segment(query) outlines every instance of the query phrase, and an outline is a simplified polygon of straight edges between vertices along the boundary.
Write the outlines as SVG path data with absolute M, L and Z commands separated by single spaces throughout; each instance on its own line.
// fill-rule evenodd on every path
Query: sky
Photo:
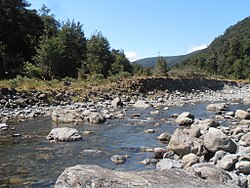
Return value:
M 159 55 L 164 56 L 168 56 L 183 55 L 201 49 L 206 48 L 215 38 L 224 33 L 225 29 L 250 15 L 250 0 L 157 0 L 66 0 L 27 0 L 31 5 L 31 9 L 40 9 L 43 4 L 47 6 L 55 16 L 56 19 L 62 21 L 71 20 L 78 21 L 82 24 L 85 35 L 88 39 L 97 31 L 101 31 L 103 35 L 107 38 L 110 44 L 111 48 L 124 50 L 127 57 L 132 61 L 149 57 L 154 57 Z

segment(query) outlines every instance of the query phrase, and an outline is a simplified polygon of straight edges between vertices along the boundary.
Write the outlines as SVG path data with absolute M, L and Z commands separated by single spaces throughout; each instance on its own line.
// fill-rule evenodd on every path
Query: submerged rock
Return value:
M 216 104 L 211 104 L 207 105 L 206 109 L 209 111 L 227 111 L 229 109 L 227 105 L 224 103 L 214 103 Z
M 74 141 L 81 140 L 82 138 L 78 131 L 76 129 L 65 127 L 61 127 L 63 128 L 55 128 L 51 130 L 51 131 L 47 137 L 48 140 L 52 140 L 65 141 Z

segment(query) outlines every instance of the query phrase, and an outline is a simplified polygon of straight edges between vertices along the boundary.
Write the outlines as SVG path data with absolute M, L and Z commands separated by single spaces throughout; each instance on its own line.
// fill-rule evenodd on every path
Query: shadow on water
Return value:
M 154 169 L 155 165 L 143 165 L 138 163 L 146 158 L 153 158 L 153 153 L 140 152 L 140 147 L 147 147 L 151 148 L 158 147 L 166 147 L 166 143 L 157 140 L 156 138 L 160 133 L 165 132 L 173 133 L 177 126 L 170 117 L 172 113 L 180 113 L 184 111 L 188 111 L 195 115 L 196 118 L 206 118 L 215 114 L 205 110 L 206 104 L 198 104 L 194 106 L 187 106 L 180 108 L 172 108 L 166 111 L 161 109 L 159 114 L 151 115 L 149 111 L 154 109 L 141 110 L 137 109 L 128 109 L 125 119 L 117 120 L 109 120 L 105 123 L 101 125 L 92 125 L 86 124 L 74 125 L 72 124 L 59 126 L 67 126 L 76 128 L 80 132 L 92 130 L 93 134 L 87 135 L 83 135 L 83 140 L 74 142 L 64 142 L 52 143 L 45 138 L 53 127 L 58 127 L 52 123 L 50 117 L 45 117 L 33 119 L 13 125 L 16 129 L 15 131 L 21 134 L 21 140 L 14 141 L 12 138 L 4 142 L 2 136 L 0 142 L 0 187 L 8 186 L 12 187 L 53 187 L 58 176 L 63 172 L 65 168 L 79 164 L 95 164 L 99 166 L 116 170 L 129 171 L 139 171 L 147 169 Z M 129 156 L 125 163 L 120 165 L 116 165 L 111 162 L 110 157 L 116 154 L 125 154 Z M 154 128 L 156 133 L 149 134 L 145 133 L 144 130 Z M 236 104 L 232 109 L 240 108 L 247 108 Z M 140 114 L 139 119 L 132 118 L 134 114 Z

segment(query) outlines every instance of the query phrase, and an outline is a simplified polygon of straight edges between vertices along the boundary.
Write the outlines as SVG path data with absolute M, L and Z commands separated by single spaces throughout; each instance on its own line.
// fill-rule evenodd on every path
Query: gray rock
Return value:
M 250 132 L 248 132 L 248 133 L 242 136 L 239 143 L 241 146 L 250 146 Z
M 155 130 L 153 129 L 148 129 L 143 131 L 146 133 L 155 133 Z
M 230 155 L 225 155 L 222 159 L 217 162 L 217 167 L 221 168 L 225 170 L 230 170 L 230 168 L 234 166 L 237 161 L 238 157 L 236 154 L 228 154 Z
M 168 169 L 178 168 L 182 168 L 182 166 L 180 162 L 179 161 L 167 158 L 160 160 L 160 162 L 158 162 L 156 166 L 156 170 L 160 170 L 160 171 Z
M 144 108 L 144 109 L 152 107 L 152 103 L 151 105 L 149 102 L 142 100 L 138 100 L 134 105 L 135 108 Z
M 206 134 L 205 133 L 204 140 L 204 144 L 207 149 L 208 150 L 214 153 L 217 151 L 221 150 L 226 151 L 231 153 L 235 153 L 237 149 L 237 145 L 226 135 L 220 130 L 212 127 L 211 126 Z
M 214 103 L 216 104 L 211 104 L 207 105 L 206 109 L 209 111 L 227 111 L 228 110 L 228 106 L 224 103 Z
M 235 164 L 235 169 L 240 172 L 248 175 L 249 173 L 250 175 L 250 161 L 240 161 Z
M 53 119 L 51 120 L 57 123 L 78 123 L 83 121 L 82 117 L 81 116 L 78 112 L 74 110 L 62 109 L 57 109 L 53 110 L 51 117 Z
M 168 146 L 168 149 L 174 151 L 177 155 L 182 156 L 192 153 L 196 154 L 198 156 L 204 155 L 206 152 L 206 150 L 204 146 L 203 140 L 200 139 L 192 136 L 187 129 L 185 129 L 177 128 L 172 136 Z
M 115 155 L 111 157 L 111 161 L 116 164 L 120 164 L 125 162 L 128 156 L 124 155 Z
M 97 124 L 105 122 L 106 119 L 105 118 L 101 113 L 97 112 L 91 112 L 86 118 L 88 122 L 92 123 L 93 124 Z
M 164 133 L 163 133 L 158 136 L 157 137 L 158 140 L 163 141 L 170 141 L 172 135 L 170 133 L 166 132 Z
M 221 169 L 216 168 L 216 166 L 206 163 L 198 163 L 193 165 L 191 165 L 193 166 L 187 169 L 190 173 L 198 175 L 200 177 L 209 181 L 216 182 L 226 182 L 230 180 L 231 179 L 227 172 Z
M 222 159 L 222 158 L 228 154 L 227 152 L 220 150 L 218 151 L 217 151 L 213 157 L 213 158 L 210 159 L 211 163 L 212 161 L 214 165 L 217 164 L 217 161 Z
M 244 103 L 242 104 L 249 105 L 250 103 L 250 96 L 245 96 L 247 97 L 244 97 L 242 101 Z
M 111 101 L 111 105 L 115 107 L 123 107 L 124 105 L 120 97 L 117 97 Z
M 73 187 L 77 188 L 92 187 L 102 187 L 125 188 L 139 188 L 137 187 L 145 188 L 143 187 L 152 188 L 175 188 L 180 187 L 191 188 L 206 187 L 227 188 L 228 186 L 233 187 L 237 187 L 232 185 L 226 185 L 219 182 L 213 182 L 201 179 L 194 176 L 188 173 L 183 170 L 179 169 L 159 171 L 153 171 L 131 172 L 124 172 L 114 171 L 109 169 L 105 169 L 94 165 L 78 165 L 65 169 L 64 171 L 59 177 L 56 182 L 55 188 L 69 188 Z
M 184 112 L 182 113 L 177 117 L 176 122 L 180 125 L 191 125 L 194 121 L 194 116 L 190 113 L 188 112 Z
M 184 167 L 185 168 L 190 166 L 194 164 L 199 162 L 199 156 L 198 158 L 195 154 L 191 153 L 189 154 L 188 154 L 184 156 L 183 157 L 181 161 L 181 162 Z
M 246 111 L 238 109 L 237 111 L 236 109 L 235 116 L 236 117 L 242 119 L 250 119 L 250 113 Z
M 63 128 L 56 128 L 52 129 L 48 136 L 47 137 L 48 140 L 52 140 L 67 141 L 72 141 L 81 140 L 82 138 L 78 131 L 76 129 L 65 127 L 61 127 Z
M 204 120 L 198 120 L 194 122 L 191 126 L 191 128 L 197 128 L 203 131 L 207 131 L 210 127 L 218 127 L 220 124 L 217 122 L 211 119 L 206 119 Z
M 152 159 L 149 158 L 145 159 L 142 161 L 138 163 L 140 164 L 146 164 L 144 165 L 151 164 L 155 164 L 159 161 L 156 159 Z

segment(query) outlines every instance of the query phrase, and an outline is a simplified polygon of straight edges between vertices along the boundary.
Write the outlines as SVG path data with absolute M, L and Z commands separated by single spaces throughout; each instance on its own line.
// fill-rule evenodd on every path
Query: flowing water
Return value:
M 145 165 L 139 164 L 139 161 L 153 157 L 153 153 L 139 151 L 142 146 L 151 148 L 158 147 L 166 147 L 167 143 L 159 141 L 156 138 L 160 133 L 165 132 L 173 133 L 177 126 L 170 117 L 172 113 L 180 113 L 186 111 L 191 112 L 197 118 L 207 118 L 213 116 L 214 112 L 209 112 L 205 110 L 206 104 L 199 104 L 192 106 L 187 106 L 179 108 L 170 108 L 170 110 L 164 110 L 160 109 L 160 114 L 155 115 L 151 115 L 150 111 L 156 109 L 149 109 L 145 110 L 128 108 L 126 118 L 121 120 L 108 120 L 105 124 L 97 125 L 82 124 L 78 125 L 68 124 L 70 125 L 61 125 L 75 128 L 79 131 L 92 131 L 95 133 L 88 135 L 83 135 L 83 140 L 72 142 L 64 142 L 52 143 L 45 138 L 52 128 L 59 127 L 51 121 L 50 117 L 42 117 L 11 125 L 16 128 L 15 132 L 21 133 L 22 137 L 5 137 L 0 139 L 0 187 L 53 187 L 58 176 L 63 172 L 65 168 L 79 164 L 95 164 L 104 167 L 117 170 L 130 171 L 130 170 L 137 171 L 149 169 L 154 169 L 155 165 Z M 116 154 L 125 154 L 129 156 L 125 163 L 118 165 L 112 163 L 110 157 Z M 230 110 L 234 110 L 237 108 L 246 109 L 246 106 L 238 105 L 233 105 Z M 152 128 L 155 129 L 156 133 L 145 133 L 144 130 Z M 137 119 L 133 119 L 131 114 L 138 114 L 142 115 Z M 96 150 L 101 152 L 92 152 Z

